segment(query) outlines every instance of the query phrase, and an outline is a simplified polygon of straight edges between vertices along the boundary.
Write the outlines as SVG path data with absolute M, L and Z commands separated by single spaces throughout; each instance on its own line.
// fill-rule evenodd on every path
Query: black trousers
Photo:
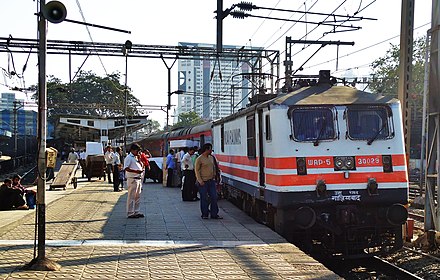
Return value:
M 168 168 L 167 181 L 167 187 L 173 187 L 173 177 L 174 175 L 173 170 L 172 168 Z
M 119 189 L 120 182 L 119 177 L 119 167 L 117 165 L 113 165 L 113 183 L 114 191 L 118 191 Z
M 105 165 L 107 166 L 106 171 L 108 178 L 108 182 L 111 183 L 112 181 L 111 176 L 113 175 L 111 175 L 113 172 L 113 166 L 114 165 L 110 164 Z
M 195 171 L 193 170 L 183 170 L 184 181 L 182 193 L 182 200 L 185 201 L 194 201 L 197 196 L 197 188 L 195 185 L 196 180 Z

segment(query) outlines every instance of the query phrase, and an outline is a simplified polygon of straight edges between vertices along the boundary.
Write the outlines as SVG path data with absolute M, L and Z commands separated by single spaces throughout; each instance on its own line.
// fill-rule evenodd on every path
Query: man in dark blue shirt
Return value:
M 166 164 L 168 173 L 167 174 L 167 187 L 172 187 L 173 174 L 174 170 L 176 167 L 174 154 L 174 150 L 172 149 L 170 149 L 168 156 L 167 154 Z

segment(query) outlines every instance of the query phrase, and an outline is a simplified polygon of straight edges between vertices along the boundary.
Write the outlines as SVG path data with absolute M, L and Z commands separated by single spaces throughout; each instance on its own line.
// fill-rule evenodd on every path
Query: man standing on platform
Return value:
M 195 176 L 194 167 L 194 163 L 192 159 L 192 155 L 193 155 L 195 151 L 193 147 L 190 147 L 187 153 L 183 156 L 181 164 L 181 167 L 184 179 L 183 181 L 182 192 L 182 200 L 185 201 L 193 201 L 197 200 L 197 191 L 195 185 L 196 178 Z
M 113 153 L 112 148 L 111 146 L 107 146 L 106 149 L 104 156 L 106 164 L 106 171 L 108 178 L 108 183 L 111 184 L 112 184 L 112 179 L 111 179 L 113 172 Z
M 124 166 L 125 174 L 127 181 L 128 192 L 127 201 L 127 218 L 140 218 L 144 217 L 144 214 L 140 212 L 140 197 L 142 184 L 142 180 L 143 166 L 139 158 L 138 154 L 141 148 L 138 144 L 132 144 L 131 146 L 129 155 L 125 158 L 124 162 Z
M 168 154 L 166 159 L 167 175 L 167 187 L 173 187 L 173 182 L 174 170 L 176 167 L 174 155 L 174 150 L 172 149 L 170 149 L 169 154 Z
M 217 203 L 217 194 L 215 178 L 216 173 L 214 160 L 211 155 L 212 151 L 212 144 L 207 143 L 203 145 L 201 155 L 196 159 L 195 166 L 195 172 L 199 190 L 200 195 L 201 209 L 203 219 L 208 219 L 209 212 L 211 219 L 222 219 L 222 217 L 218 215 L 219 210 Z M 208 194 L 210 198 L 211 206 L 209 210 L 209 207 Z

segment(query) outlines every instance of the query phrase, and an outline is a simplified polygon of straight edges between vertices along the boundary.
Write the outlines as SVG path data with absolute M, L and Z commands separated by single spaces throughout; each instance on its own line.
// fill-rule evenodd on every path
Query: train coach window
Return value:
M 389 116 L 386 107 L 382 106 L 370 106 L 368 107 L 353 107 L 347 108 L 346 114 L 347 116 L 347 120 L 348 138 L 355 140 L 367 140 L 369 144 L 374 141 L 378 139 L 386 139 L 392 137 L 391 128 L 388 121 Z
M 270 116 L 268 113 L 265 117 L 265 125 L 266 139 L 267 141 L 271 141 L 272 140 L 271 129 Z
M 328 140 L 335 139 L 336 135 L 335 131 L 334 112 L 329 108 L 318 108 L 302 108 L 294 109 L 291 114 L 291 118 L 293 126 L 293 132 L 294 140 L 301 142 L 310 142 L 312 141 L 318 144 L 322 140 Z
M 253 115 L 247 117 L 247 156 L 250 158 L 255 159 L 256 157 L 256 137 L 255 122 L 255 118 Z

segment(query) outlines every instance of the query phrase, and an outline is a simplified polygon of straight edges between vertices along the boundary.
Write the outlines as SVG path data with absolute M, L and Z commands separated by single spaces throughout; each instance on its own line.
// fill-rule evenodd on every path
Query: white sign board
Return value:
M 188 140 L 171 140 L 170 143 L 170 148 L 177 148 L 192 147 L 200 145 L 198 141 Z
M 93 155 L 103 155 L 103 146 L 101 143 L 95 142 L 86 142 L 86 156 Z

